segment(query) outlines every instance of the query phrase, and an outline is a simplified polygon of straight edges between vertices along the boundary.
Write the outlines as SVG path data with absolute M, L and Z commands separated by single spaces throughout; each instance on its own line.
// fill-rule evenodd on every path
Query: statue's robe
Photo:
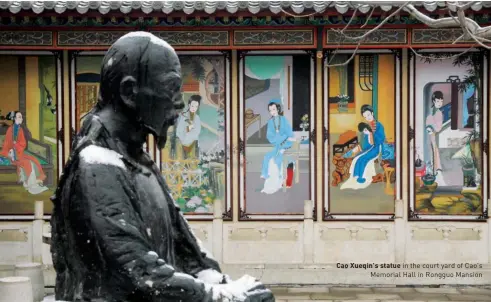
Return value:
M 225 282 L 217 262 L 204 250 L 170 195 L 169 190 L 157 167 L 145 152 L 140 151 L 137 159 L 123 154 L 121 145 L 111 138 L 103 125 L 96 116 L 90 116 L 85 120 L 83 128 L 73 144 L 73 151 L 62 176 L 56 194 L 53 198 L 54 208 L 51 221 L 52 229 L 52 251 L 54 266 L 57 273 L 55 291 L 57 300 L 74 301 L 122 302 L 173 301 L 212 301 L 209 286 L 196 278 L 205 273 L 216 278 L 215 283 Z

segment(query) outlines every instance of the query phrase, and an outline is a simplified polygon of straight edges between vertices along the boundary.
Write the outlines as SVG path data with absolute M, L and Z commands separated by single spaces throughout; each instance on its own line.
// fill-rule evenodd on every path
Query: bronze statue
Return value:
M 221 273 L 219 265 L 201 246 L 184 217 L 170 195 L 169 190 L 157 167 L 143 148 L 147 135 L 152 133 L 160 149 L 165 146 L 168 128 L 173 125 L 183 105 L 181 94 L 181 66 L 175 51 L 164 41 L 149 33 L 135 32 L 123 36 L 110 47 L 103 60 L 98 103 L 86 117 L 82 127 L 72 145 L 72 152 L 53 198 L 54 208 L 51 220 L 53 264 L 57 274 L 55 291 L 56 299 L 69 301 L 130 302 L 184 301 L 194 302 L 225 301 L 274 301 L 273 294 L 254 278 L 247 275 L 236 281 Z

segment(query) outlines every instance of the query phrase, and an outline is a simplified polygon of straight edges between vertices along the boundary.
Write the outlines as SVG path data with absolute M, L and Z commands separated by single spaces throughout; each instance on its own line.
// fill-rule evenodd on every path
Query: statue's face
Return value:
M 137 102 L 141 118 L 143 123 L 155 137 L 159 148 L 164 148 L 167 137 L 168 127 L 173 126 L 180 112 L 184 107 L 184 103 L 182 99 L 181 88 L 182 83 L 180 63 L 175 53 L 169 54 L 168 52 L 157 58 L 151 58 L 147 62 L 147 75 L 143 78 L 143 82 L 139 86 L 139 90 L 137 96 Z

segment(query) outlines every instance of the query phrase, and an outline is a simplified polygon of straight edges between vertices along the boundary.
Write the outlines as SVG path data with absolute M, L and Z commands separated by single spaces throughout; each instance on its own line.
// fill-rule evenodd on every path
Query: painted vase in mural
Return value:
M 425 186 L 430 186 L 434 184 L 436 180 L 436 176 L 431 174 L 426 174 L 421 178 Z
M 292 186 L 294 173 L 294 165 L 293 163 L 289 163 L 287 169 L 286 187 L 289 188 L 293 187 Z
M 349 96 L 345 95 L 339 95 L 338 98 L 339 100 L 337 104 L 338 106 L 338 112 L 348 112 L 348 102 Z
M 301 119 L 302 123 L 300 125 L 301 130 L 302 128 L 301 143 L 304 144 L 308 144 L 308 130 L 310 125 L 309 122 L 309 116 L 308 114 L 304 114 Z

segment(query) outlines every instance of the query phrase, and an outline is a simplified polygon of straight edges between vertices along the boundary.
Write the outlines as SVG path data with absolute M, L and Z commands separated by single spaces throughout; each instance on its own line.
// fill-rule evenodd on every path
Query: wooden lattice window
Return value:
M 96 105 L 98 97 L 99 85 L 98 83 L 77 83 L 76 96 L 76 125 L 77 129 L 80 129 L 81 121 L 84 115 L 90 111 L 92 107 Z

